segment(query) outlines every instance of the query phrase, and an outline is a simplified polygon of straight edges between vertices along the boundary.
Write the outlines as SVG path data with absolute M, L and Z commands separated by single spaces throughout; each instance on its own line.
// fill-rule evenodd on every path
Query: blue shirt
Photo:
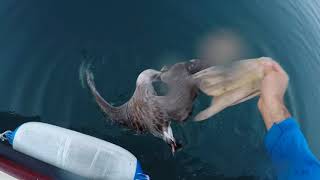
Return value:
M 267 151 L 271 158 L 273 164 L 276 171 L 277 176 L 279 180 L 320 180 L 320 164 L 317 158 L 313 154 L 310 150 L 307 143 L 305 138 L 302 133 L 298 125 L 293 118 L 289 118 L 278 124 L 274 124 L 269 130 L 265 138 L 265 144 Z

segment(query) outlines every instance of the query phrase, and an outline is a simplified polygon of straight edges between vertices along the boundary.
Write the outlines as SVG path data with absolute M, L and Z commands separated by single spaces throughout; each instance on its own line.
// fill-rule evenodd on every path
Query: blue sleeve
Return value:
M 305 138 L 302 133 L 298 125 L 293 118 L 289 118 L 279 123 L 272 126 L 268 132 L 265 138 L 265 143 L 267 151 L 270 156 L 275 169 L 279 180 L 306 180 L 304 179 L 313 180 L 320 180 L 320 163 L 310 150 L 307 143 Z

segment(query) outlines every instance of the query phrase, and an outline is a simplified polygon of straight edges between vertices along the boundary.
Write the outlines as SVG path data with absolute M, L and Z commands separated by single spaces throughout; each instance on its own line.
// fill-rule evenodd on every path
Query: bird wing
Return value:
M 213 98 L 211 105 L 206 109 L 197 114 L 194 121 L 201 121 L 207 119 L 221 111 L 226 108 L 230 106 L 235 105 L 250 99 L 260 94 L 260 87 L 261 81 L 264 75 L 262 66 L 260 58 L 257 59 L 250 59 L 237 61 L 231 64 L 222 66 L 213 66 L 203 70 L 193 75 L 193 77 L 196 81 L 197 87 L 203 92 L 209 96 L 212 96 Z

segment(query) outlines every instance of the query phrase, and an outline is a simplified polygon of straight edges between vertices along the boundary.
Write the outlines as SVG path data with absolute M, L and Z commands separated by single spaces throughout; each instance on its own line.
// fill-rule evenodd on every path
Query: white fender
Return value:
M 37 159 L 45 162 L 78 175 L 92 179 L 132 180 L 134 179 L 150 179 L 146 175 L 141 178 L 142 171 L 136 157 L 126 150 L 116 145 L 81 133 L 56 126 L 38 122 L 29 122 L 23 124 L 10 134 L 6 135 L 9 141 L 13 145 L 13 149 Z

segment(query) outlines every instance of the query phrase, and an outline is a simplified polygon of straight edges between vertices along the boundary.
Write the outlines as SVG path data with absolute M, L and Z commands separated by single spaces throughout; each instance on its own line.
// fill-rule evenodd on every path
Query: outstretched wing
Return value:
M 238 61 L 228 65 L 224 66 L 213 66 L 197 73 L 192 76 L 197 81 L 197 85 L 200 90 L 209 96 L 212 96 L 213 98 L 211 105 L 206 109 L 200 112 L 195 118 L 196 121 L 201 121 L 206 119 L 216 114 L 226 108 L 233 105 L 243 102 L 252 98 L 260 94 L 260 85 L 264 74 L 263 69 L 260 58 L 256 59 L 251 59 Z

